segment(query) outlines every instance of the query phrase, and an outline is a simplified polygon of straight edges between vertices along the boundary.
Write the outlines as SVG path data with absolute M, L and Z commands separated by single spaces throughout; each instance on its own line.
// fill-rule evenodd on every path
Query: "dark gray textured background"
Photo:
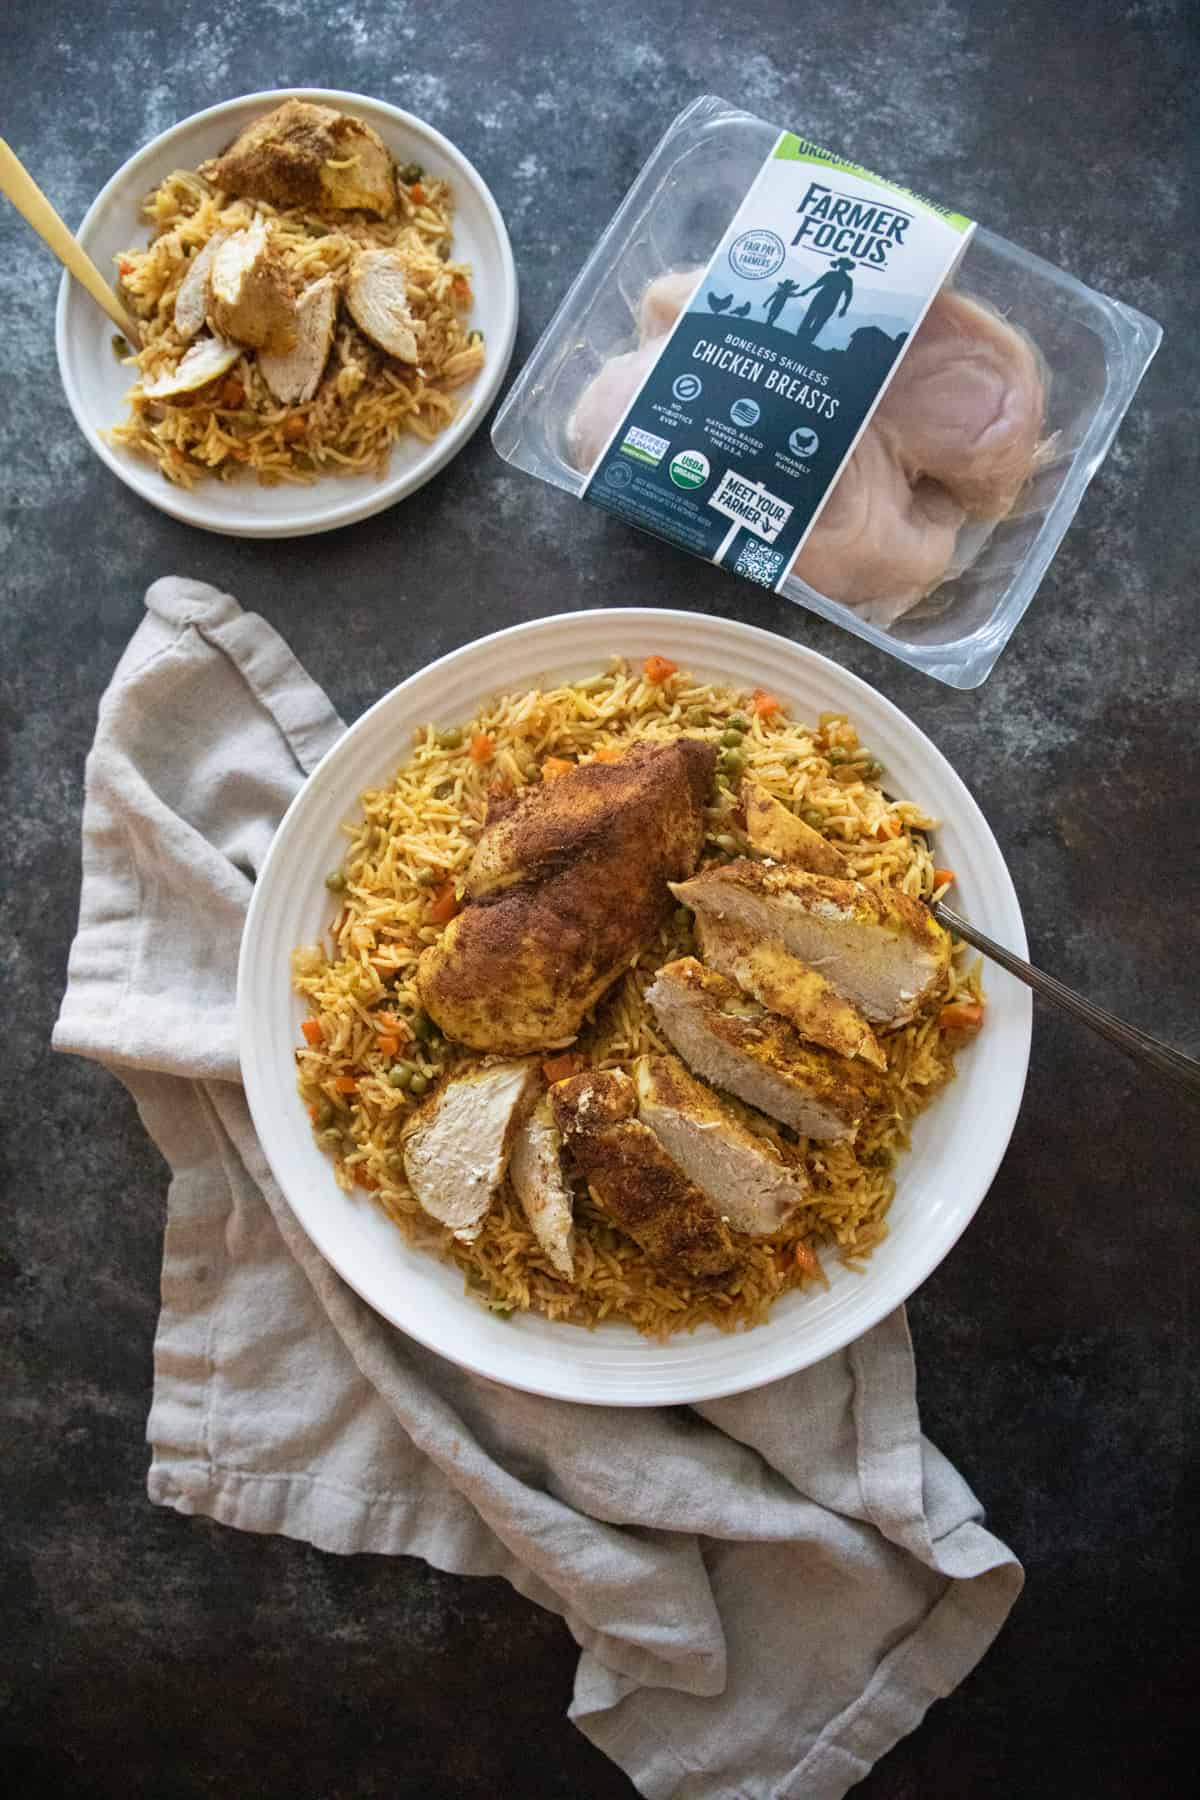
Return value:
M 455 1580 L 408 1560 L 342 1559 L 151 1510 L 143 1491 L 165 1170 L 115 1080 L 47 1050 L 75 917 L 81 771 L 99 698 L 155 575 L 189 573 L 227 587 L 281 630 L 347 719 L 428 658 L 492 628 L 555 610 L 641 601 L 739 615 L 812 644 L 882 687 L 944 748 L 982 802 L 1014 871 L 1036 958 L 1103 1004 L 1197 1052 L 1197 550 L 1200 540 L 1196 246 L 1200 209 L 1197 12 L 1191 5 L 971 4 L 714 5 L 418 5 L 252 0 L 225 13 L 189 2 L 6 7 L 0 25 L 1 128 L 73 225 L 110 173 L 149 136 L 205 104 L 286 81 L 370 92 L 421 114 L 455 138 L 491 181 L 512 233 L 523 289 L 518 365 L 668 118 L 697 91 L 716 90 L 939 196 L 1164 323 L 1166 342 L 1036 602 L 984 690 L 952 694 L 835 629 L 505 470 L 483 434 L 414 503 L 327 538 L 258 546 L 197 533 L 140 504 L 79 438 L 59 390 L 52 347 L 56 269 L 0 202 L 0 529 L 6 1008 L 3 1441 L 5 1608 L 0 1654 L 1 1781 L 17 1796 L 453 1800 L 508 1796 L 615 1800 L 633 1790 L 563 1719 L 575 1656 L 564 1628 L 496 1583 Z M 1064 1020 L 1039 1009 L 1029 1090 L 1009 1155 L 977 1222 L 911 1306 L 925 1428 L 974 1485 L 1030 1577 L 1010 1624 L 978 1670 L 858 1790 L 866 1796 L 1167 1796 L 1194 1770 L 1195 1394 L 1197 1112 Z

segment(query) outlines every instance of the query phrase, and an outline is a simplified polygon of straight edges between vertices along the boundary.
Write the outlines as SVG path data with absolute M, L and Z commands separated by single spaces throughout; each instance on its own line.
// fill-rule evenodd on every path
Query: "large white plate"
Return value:
M 584 1402 L 635 1405 L 690 1402 L 741 1391 L 805 1367 L 856 1338 L 914 1291 L 946 1255 L 981 1203 L 1007 1145 L 1023 1092 L 1032 1032 L 1029 990 L 994 967 L 988 970 L 989 1011 L 985 1031 L 960 1057 L 958 1077 L 916 1124 L 911 1152 L 900 1161 L 889 1236 L 860 1276 L 828 1260 L 829 1291 L 785 1296 L 763 1326 L 730 1336 L 711 1328 L 658 1345 L 619 1325 L 589 1331 L 531 1316 L 494 1317 L 464 1294 L 461 1275 L 429 1255 L 413 1252 L 365 1194 L 343 1195 L 315 1142 L 295 1085 L 294 1052 L 305 1010 L 289 986 L 289 952 L 318 938 L 332 911 L 323 878 L 342 858 L 341 822 L 356 815 L 359 792 L 388 777 L 403 759 L 415 725 L 460 723 L 490 694 L 545 678 L 577 678 L 597 670 L 609 655 L 667 654 L 695 673 L 748 687 L 767 684 L 807 720 L 827 709 L 847 710 L 887 769 L 890 789 L 917 799 L 941 819 L 937 858 L 957 871 L 956 903 L 988 934 L 1022 954 L 1027 949 L 1020 910 L 1002 855 L 977 805 L 939 751 L 901 712 L 861 681 L 810 650 L 733 621 L 645 608 L 567 614 L 500 632 L 452 653 L 405 681 L 363 715 L 318 767 L 288 810 L 268 855 L 250 908 L 240 958 L 239 999 L 242 1068 L 253 1118 L 276 1179 L 314 1243 L 346 1280 L 390 1322 L 452 1360 L 513 1387 Z
M 134 372 L 117 361 L 112 349 L 113 324 L 68 274 L 60 284 L 56 320 L 56 347 L 61 377 L 75 419 L 91 447 L 123 482 L 151 504 L 187 523 L 223 534 L 262 538 L 292 537 L 329 530 L 367 517 L 410 495 L 444 467 L 477 429 L 496 394 L 511 357 L 517 321 L 517 280 L 509 239 L 497 205 L 480 173 L 448 139 L 418 118 L 382 102 L 349 92 L 306 88 L 262 92 L 234 99 L 191 116 L 152 141 L 118 170 L 89 209 L 76 235 L 103 273 L 110 276 L 116 254 L 148 241 L 148 229 L 138 210 L 145 195 L 175 169 L 190 168 L 221 152 L 245 125 L 291 96 L 341 108 L 374 127 L 400 163 L 415 162 L 452 183 L 456 200 L 454 254 L 472 265 L 475 300 L 470 322 L 484 333 L 487 361 L 475 384 L 462 390 L 462 410 L 451 426 L 429 445 L 410 437 L 395 444 L 386 476 L 322 476 L 312 487 L 261 488 L 250 475 L 230 484 L 210 480 L 190 492 L 170 485 L 148 461 L 108 445 L 99 434 L 123 420 Z

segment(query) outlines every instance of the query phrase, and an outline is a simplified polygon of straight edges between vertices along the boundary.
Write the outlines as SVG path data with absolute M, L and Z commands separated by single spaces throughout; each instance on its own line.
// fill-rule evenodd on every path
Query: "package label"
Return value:
M 973 223 L 785 131 L 767 158 L 633 400 L 588 476 L 584 497 L 612 513 L 762 585 L 780 588 L 934 297 L 970 241 Z

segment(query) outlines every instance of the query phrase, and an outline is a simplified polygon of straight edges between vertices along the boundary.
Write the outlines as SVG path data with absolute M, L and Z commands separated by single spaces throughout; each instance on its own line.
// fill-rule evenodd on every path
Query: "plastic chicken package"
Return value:
M 1162 336 L 1157 324 L 961 215 L 711 96 L 698 99 L 674 121 L 573 284 L 495 420 L 493 442 L 504 459 L 675 545 L 819 612 L 954 687 L 980 685 L 1030 602 Z

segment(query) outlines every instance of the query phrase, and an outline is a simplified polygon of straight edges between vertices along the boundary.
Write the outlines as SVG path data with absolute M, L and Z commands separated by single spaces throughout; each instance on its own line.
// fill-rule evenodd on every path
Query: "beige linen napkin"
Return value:
M 902 1311 L 822 1365 L 750 1394 L 689 1409 L 617 1411 L 528 1397 L 455 1368 L 390 1328 L 318 1256 L 270 1177 L 239 1084 L 234 984 L 239 935 L 252 884 L 286 803 L 343 729 L 327 700 L 265 622 L 200 583 L 166 578 L 149 589 L 146 614 L 103 699 L 85 782 L 81 917 L 54 1046 L 102 1061 L 127 1085 L 171 1169 L 150 1424 L 152 1500 L 250 1531 L 286 1533 L 333 1552 L 411 1553 L 458 1574 L 497 1574 L 563 1617 L 582 1650 L 570 1717 L 653 1800 L 823 1800 L 841 1795 L 973 1667 L 998 1630 L 1021 1587 L 1020 1565 L 983 1525 L 968 1486 L 919 1432 L 910 1341 Z

